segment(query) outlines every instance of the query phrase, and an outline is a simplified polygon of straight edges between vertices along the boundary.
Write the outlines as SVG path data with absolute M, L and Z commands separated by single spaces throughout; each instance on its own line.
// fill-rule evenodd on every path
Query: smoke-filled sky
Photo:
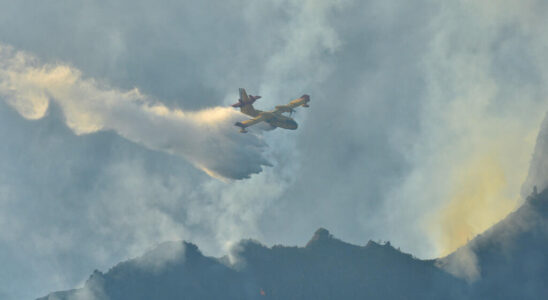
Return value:
M 303 245 L 318 227 L 326 227 L 337 237 L 356 244 L 383 239 L 423 259 L 447 254 L 515 209 L 534 184 L 545 183 L 543 167 L 535 168 L 524 186 L 537 135 L 548 106 L 547 94 L 548 58 L 548 4 L 541 0 L 503 1 L 329 1 L 143 1 L 0 1 L 0 265 L 0 299 L 26 299 L 77 286 L 95 269 L 106 270 L 118 261 L 139 255 L 159 242 L 182 239 L 194 242 L 208 255 L 224 255 L 240 238 L 255 238 L 267 244 Z M 255 107 L 266 110 L 307 93 L 311 96 L 311 107 L 297 111 L 298 131 L 260 129 L 243 136 L 232 123 L 246 118 L 228 106 L 237 100 L 240 86 L 261 97 Z

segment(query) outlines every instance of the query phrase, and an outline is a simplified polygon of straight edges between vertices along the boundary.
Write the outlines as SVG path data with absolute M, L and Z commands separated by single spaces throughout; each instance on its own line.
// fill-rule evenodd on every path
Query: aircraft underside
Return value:
M 268 123 L 273 126 L 282 128 L 287 129 L 293 130 L 297 129 L 298 125 L 294 120 L 287 118 L 289 119 L 274 119 L 266 121 Z

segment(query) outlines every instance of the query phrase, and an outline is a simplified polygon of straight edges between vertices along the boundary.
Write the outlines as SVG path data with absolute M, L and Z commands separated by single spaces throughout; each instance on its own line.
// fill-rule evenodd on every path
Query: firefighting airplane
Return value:
M 240 97 L 239 102 L 232 105 L 232 107 L 240 107 L 241 112 L 254 118 L 250 119 L 241 122 L 236 122 L 235 126 L 241 127 L 240 132 L 245 134 L 247 132 L 246 128 L 260 122 L 265 122 L 269 124 L 273 127 L 278 127 L 293 130 L 297 129 L 298 125 L 293 118 L 283 115 L 284 112 L 293 113 L 295 108 L 299 106 L 309 107 L 308 103 L 310 99 L 309 95 L 304 95 L 297 99 L 293 100 L 286 105 L 280 105 L 275 107 L 275 110 L 271 111 L 266 111 L 256 110 L 252 104 L 258 99 L 262 97 L 260 96 L 247 95 L 245 89 L 241 88 L 239 90 Z

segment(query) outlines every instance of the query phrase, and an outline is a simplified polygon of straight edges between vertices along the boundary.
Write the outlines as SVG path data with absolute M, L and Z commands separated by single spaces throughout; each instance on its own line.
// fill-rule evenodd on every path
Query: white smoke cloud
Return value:
M 480 279 L 480 267 L 478 264 L 478 259 L 473 249 L 468 245 L 461 248 L 452 255 L 451 257 L 436 261 L 436 265 L 457 277 L 465 279 L 466 281 L 470 283 Z
M 146 253 L 142 256 L 135 259 L 136 265 L 144 270 L 155 273 L 158 273 L 164 270 L 164 268 L 170 264 L 181 263 L 187 258 L 185 256 L 186 246 L 183 242 L 167 242 L 162 244 L 158 245 L 152 250 Z
M 544 82 L 548 69 L 541 49 L 546 46 L 546 42 L 537 31 L 539 27 L 532 25 L 542 21 L 536 14 L 534 1 L 527 1 L 518 5 L 510 1 L 505 4 L 486 2 L 456 2 L 441 3 L 428 28 L 430 39 L 421 62 L 426 87 L 424 101 L 421 105 L 420 132 L 409 142 L 410 148 L 400 147 L 414 167 L 400 187 L 396 188 L 387 199 L 388 215 L 402 224 L 412 224 L 430 239 L 420 251 L 422 257 L 433 257 L 450 253 L 504 217 L 521 203 L 520 188 L 527 175 L 527 167 L 534 144 L 534 137 L 546 108 L 546 90 L 535 83 Z M 397 232 L 392 235 L 405 243 L 410 240 Z M 475 266 L 469 266 L 467 270 L 474 270 Z M 474 262 L 463 258 L 463 262 Z
M 121 260 L 140 255 L 158 242 L 182 239 L 196 243 L 207 255 L 222 255 L 240 238 L 264 239 L 260 225 L 265 211 L 284 195 L 285 191 L 297 180 L 300 156 L 296 142 L 302 131 L 306 114 L 300 112 L 296 118 L 300 126 L 299 130 L 291 132 L 276 130 L 264 134 L 271 146 L 266 146 L 261 136 L 240 134 L 233 123 L 246 117 L 231 108 L 214 108 L 193 112 L 174 110 L 139 91 L 113 88 L 104 82 L 86 77 L 91 73 L 97 78 L 109 78 L 108 83 L 117 82 L 104 74 L 96 75 L 83 65 L 78 65 L 81 71 L 69 64 L 43 64 L 30 54 L 17 51 L 7 46 L 0 46 L 0 97 L 25 118 L 37 120 L 45 116 L 52 105 L 61 110 L 67 125 L 75 134 L 82 135 L 99 131 L 112 131 L 129 140 L 149 148 L 182 156 L 210 175 L 231 178 L 243 178 L 254 173 L 262 173 L 245 180 L 227 182 L 194 176 L 191 171 L 176 170 L 154 173 L 144 167 L 149 161 L 131 158 L 131 151 L 142 147 L 131 147 L 128 156 L 106 164 L 98 170 L 97 182 L 85 179 L 92 187 L 73 196 L 61 197 L 37 197 L 26 199 L 27 203 L 34 200 L 51 205 L 63 201 L 61 216 L 69 216 L 70 228 L 56 226 L 60 216 L 45 220 L 38 233 L 35 229 L 34 218 L 6 217 L 9 223 L 12 219 L 23 224 L 9 244 L 28 246 L 21 253 L 30 253 L 44 244 L 51 248 L 44 256 L 30 255 L 37 261 L 49 261 L 59 253 L 79 253 L 78 259 L 102 270 Z M 262 31 L 256 36 L 263 36 L 265 28 L 284 38 L 274 47 L 255 46 L 250 53 L 264 50 L 259 67 L 243 74 L 239 70 L 250 70 L 248 65 L 241 62 L 231 62 L 229 69 L 219 69 L 205 63 L 198 75 L 220 88 L 245 86 L 250 93 L 263 95 L 257 108 L 266 109 L 304 93 L 315 95 L 311 86 L 320 84 L 330 70 L 329 63 L 323 61 L 325 53 L 333 53 L 339 43 L 329 24 L 332 20 L 330 12 L 341 3 L 326 1 L 291 1 L 267 4 L 248 3 L 243 18 L 254 18 L 263 8 L 268 15 L 272 9 L 290 17 L 283 28 L 266 26 L 261 19 L 249 21 L 244 27 Z M 42 267 L 55 273 L 60 269 L 75 268 L 77 275 L 59 271 L 61 282 L 48 282 L 38 275 L 40 286 L 31 290 L 37 296 L 49 291 L 74 287 L 74 281 L 88 276 L 89 270 L 66 260 L 62 254 L 56 267 Z M 72 62 L 71 58 L 55 53 L 54 58 Z M 233 61 L 233 57 L 222 51 L 223 57 L 222 61 Z M 269 161 L 278 167 L 260 171 Z M 19 240 L 31 231 L 32 240 Z M 103 134 L 77 138 L 80 142 Z M 234 99 L 235 93 L 226 97 L 226 105 Z M 155 152 L 154 157 L 162 156 L 161 161 L 171 160 Z M 212 61 L 212 56 L 206 56 L 204 61 Z M 41 175 L 56 172 L 45 170 Z M 61 178 L 60 185 L 69 183 Z M 32 52 L 43 58 L 38 50 Z M 154 259 L 152 265 L 163 260 Z M 47 238 L 34 240 L 39 235 Z M 57 115 L 52 114 L 41 122 Z M 151 90 L 150 95 L 159 95 Z
M 80 71 L 70 66 L 61 64 L 41 64 L 29 54 L 15 51 L 8 46 L 0 46 L 0 93 L 12 107 L 27 119 L 40 119 L 46 114 L 51 100 L 60 106 L 63 112 L 67 125 L 78 135 L 91 133 L 101 130 L 113 130 L 123 137 L 152 149 L 180 155 L 210 175 L 216 177 L 238 179 L 247 178 L 252 174 L 261 172 L 263 166 L 271 165 L 263 155 L 266 145 L 257 135 L 243 135 L 233 126 L 234 122 L 245 118 L 233 108 L 217 107 L 193 112 L 171 109 L 134 89 L 129 91 L 122 91 L 108 87 L 92 79 L 84 79 Z
M 86 196 L 89 223 L 73 230 L 78 237 L 88 225 L 99 235 L 92 237 L 98 246 L 91 251 L 106 266 L 122 257 L 136 256 L 158 241 L 184 238 L 193 241 L 211 253 L 220 254 L 218 248 L 243 237 L 272 239 L 277 233 L 281 243 L 301 241 L 302 235 L 292 234 L 325 226 L 353 237 L 356 243 L 374 236 L 389 239 L 421 257 L 436 256 L 454 246 L 439 244 L 440 213 L 446 206 L 453 197 L 457 204 L 479 203 L 452 196 L 453 192 L 464 189 L 462 177 L 490 157 L 502 183 L 510 183 L 503 192 L 510 205 L 501 206 L 496 196 L 472 212 L 453 219 L 470 225 L 460 241 L 470 238 L 506 212 L 515 203 L 533 144 L 528 135 L 536 132 L 543 110 L 538 107 L 546 90 L 528 76 L 545 67 L 544 19 L 530 12 L 539 11 L 533 1 L 496 3 L 461 1 L 438 3 L 391 4 L 385 1 L 288 1 L 228 3 L 240 9 L 197 10 L 181 9 L 199 15 L 180 18 L 178 10 L 167 8 L 180 20 L 200 20 L 171 26 L 140 21 L 149 18 L 175 24 L 171 17 L 157 14 L 169 5 L 148 5 L 146 11 L 125 15 L 135 26 L 108 25 L 111 15 L 90 14 L 89 29 L 62 36 L 64 44 L 15 42 L 39 55 L 75 62 L 83 73 L 68 65 L 41 65 L 29 55 L 1 47 L 0 90 L 10 105 L 28 119 L 42 118 L 52 102 L 61 108 L 71 129 L 78 134 L 110 129 L 133 141 L 152 148 L 184 156 L 200 168 L 220 176 L 238 178 L 259 171 L 265 156 L 278 165 L 250 179 L 229 184 L 215 180 L 191 183 L 179 173 L 166 185 L 163 178 L 156 179 L 135 160 L 108 166 L 110 188 Z M 121 91 L 85 77 L 89 74 L 115 82 L 117 78 L 125 78 L 127 87 L 136 82 L 126 78 L 133 62 L 169 51 L 183 53 L 175 58 L 197 62 L 197 72 L 180 80 L 202 81 L 222 91 L 242 85 L 264 96 L 258 106 L 268 108 L 300 90 L 312 95 L 311 117 L 305 126 L 299 113 L 300 129 L 289 134 L 278 130 L 266 134 L 272 147 L 266 148 L 260 138 L 239 134 L 232 124 L 238 113 L 223 107 L 194 113 L 172 110 L 135 90 Z M 406 157 L 412 171 L 402 170 L 403 184 L 390 172 L 382 173 L 401 157 L 386 155 L 383 136 L 393 139 L 394 148 Z M 197 36 L 192 27 L 221 39 L 181 38 L 172 48 L 142 47 L 140 57 L 134 41 L 156 44 L 151 35 L 163 40 Z M 216 32 L 203 20 L 228 15 L 242 22 L 242 26 Z M 25 217 L 0 218 L 6 229 L 33 219 Z M 161 90 L 175 84 L 164 77 L 151 84 Z M 260 227 L 261 218 L 270 218 L 270 234 Z M 161 59 L 150 59 L 145 69 L 162 66 Z M 30 225 L 18 231 L 20 237 L 35 231 Z M 386 213 L 378 212 L 374 198 L 385 204 Z M 505 208 L 502 213 L 486 215 L 494 206 Z M 71 243 L 70 238 L 52 234 L 52 239 Z M 1 193 L 8 195 L 19 188 L 10 185 Z M 155 72 L 171 78 L 180 69 L 171 69 L 173 73 Z M 372 193 L 378 185 L 389 195 Z M 342 14 L 332 14 L 345 5 L 350 8 Z M 401 122 L 405 115 L 397 112 L 406 111 L 412 121 Z M 32 28 L 19 35 L 31 39 Z M 90 47 L 80 36 L 102 47 Z M 413 127 L 416 111 L 421 126 Z M 107 24 L 96 34 L 97 23 Z M 6 204 L 5 215 L 15 215 Z M 51 253 L 61 244 L 50 243 Z M 219 45 L 232 49 L 218 52 Z M 93 68 L 104 63 L 107 70 Z M 228 47 L 235 41 L 244 46 Z M 56 31 L 45 31 L 40 34 L 47 36 Z M 82 16 L 72 11 L 65 16 Z M 409 85 L 418 85 L 414 94 Z M 302 173 L 299 164 L 310 170 Z M 150 95 L 160 95 L 149 87 Z M 480 184 L 489 181 L 469 179 Z M 339 68 L 333 77 L 328 73 Z

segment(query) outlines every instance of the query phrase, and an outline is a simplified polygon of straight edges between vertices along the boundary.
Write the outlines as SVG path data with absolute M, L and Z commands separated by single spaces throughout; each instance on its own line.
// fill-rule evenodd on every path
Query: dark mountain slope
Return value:
M 69 299 L 74 300 L 113 299 L 245 299 L 239 286 L 241 281 L 237 272 L 220 263 L 216 259 L 203 256 L 195 245 L 184 242 L 168 242 L 161 245 L 141 257 L 120 263 L 104 274 L 98 271 L 94 272 L 86 282 L 84 288 L 63 292 L 53 293 L 41 299 Z
M 435 299 L 441 296 L 447 299 L 458 296 L 464 284 L 435 267 L 431 261 L 418 260 L 393 248 L 390 244 L 380 245 L 371 241 L 364 247 L 348 244 L 332 237 L 326 229 L 319 229 L 305 248 L 276 246 L 271 249 L 250 241 L 243 242 L 243 249 L 239 255 L 243 258 L 244 266 L 240 271 L 246 281 L 258 283 L 267 295 L 274 299 L 385 299 Z
M 276 246 L 269 248 L 251 240 L 245 240 L 239 243 L 232 254 L 232 264 L 227 256 L 219 259 L 203 256 L 195 245 L 183 242 L 164 243 L 141 257 L 118 264 L 106 273 L 95 271 L 81 289 L 53 293 L 41 299 L 71 300 L 107 299 L 111 300 L 130 299 L 544 299 L 548 293 L 548 189 L 539 194 L 533 193 L 522 206 L 490 229 L 450 255 L 435 261 L 419 260 L 392 247 L 390 243 L 380 244 L 371 241 L 365 246 L 352 245 L 336 239 L 326 229 L 319 229 L 305 247 Z
M 438 260 L 439 265 L 450 270 L 457 262 L 475 264 L 468 268 L 475 268 L 478 277 L 471 280 L 470 287 L 471 297 L 479 299 L 539 299 L 548 297 L 548 188 L 539 194 L 534 192 L 521 207 L 484 233 L 478 236 L 466 245 L 447 257 Z M 472 256 L 472 261 L 461 258 Z
M 186 243 L 183 251 L 172 257 L 180 243 L 166 243 L 141 257 L 121 263 L 104 274 L 96 270 L 82 289 L 53 293 L 41 299 L 79 299 L 78 295 L 96 299 L 320 299 L 440 299 L 459 299 L 464 289 L 464 282 L 435 267 L 433 261 L 418 260 L 393 248 L 389 243 L 382 245 L 372 242 L 363 247 L 345 243 L 332 237 L 326 229 L 319 229 L 305 247 L 292 247 L 276 246 L 269 248 L 250 240 L 242 241 L 234 254 L 238 261 L 234 264 L 221 263 L 228 258 L 216 259 L 203 256 L 194 245 Z

